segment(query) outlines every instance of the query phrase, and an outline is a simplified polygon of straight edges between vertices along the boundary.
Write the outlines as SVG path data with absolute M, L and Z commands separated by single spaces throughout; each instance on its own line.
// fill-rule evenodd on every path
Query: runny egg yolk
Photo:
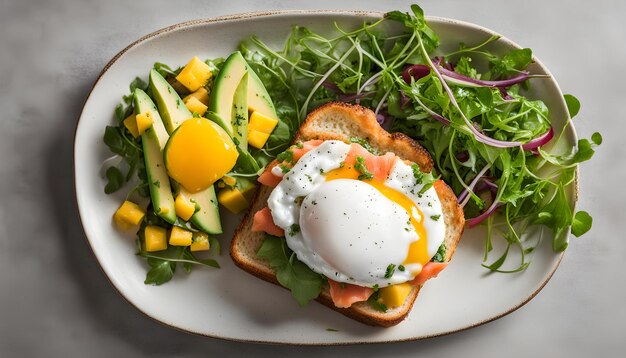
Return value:
M 387 198 L 400 206 L 409 214 L 411 222 L 418 235 L 419 239 L 410 244 L 407 256 L 403 263 L 404 265 L 416 263 L 423 265 L 430 261 L 427 246 L 427 235 L 424 223 L 424 216 L 422 212 L 416 204 L 412 200 L 402 193 L 385 185 L 384 181 L 375 178 L 370 180 L 363 180 L 363 182 L 371 185 Z M 327 181 L 339 179 L 350 179 L 357 180 L 361 173 L 352 165 L 344 165 L 346 166 L 327 172 L 326 177 Z
M 215 123 L 205 118 L 193 118 L 184 121 L 171 136 L 165 148 L 165 162 L 169 175 L 188 191 L 193 193 L 201 191 L 209 187 L 233 168 L 239 155 L 235 145 L 226 132 Z

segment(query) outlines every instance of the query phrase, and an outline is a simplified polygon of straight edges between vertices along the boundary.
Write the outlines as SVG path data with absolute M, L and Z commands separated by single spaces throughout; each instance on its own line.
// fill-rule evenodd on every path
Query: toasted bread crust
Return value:
M 433 165 L 432 159 L 426 150 L 414 140 L 401 133 L 390 134 L 380 127 L 373 112 L 363 107 L 339 102 L 333 102 L 320 107 L 309 114 L 294 138 L 295 142 L 315 139 L 330 140 L 341 140 L 348 143 L 351 137 L 363 138 L 382 153 L 393 152 L 402 159 L 411 161 L 419 165 L 422 171 L 431 172 Z M 268 198 L 273 188 L 262 187 L 257 190 L 249 209 L 236 231 L 230 246 L 230 254 L 235 264 L 242 269 L 260 278 L 280 286 L 273 270 L 266 261 L 257 258 L 256 254 L 264 239 L 263 233 L 251 231 L 254 213 L 266 206 Z M 385 313 L 375 310 L 365 302 L 358 302 L 347 308 L 339 308 L 334 305 L 327 286 L 322 291 L 317 301 L 340 313 L 363 323 L 375 326 L 389 327 L 397 324 L 406 318 L 412 307 L 421 287 L 414 287 L 402 306 L 389 310 Z M 451 259 L 463 231 L 464 223 L 463 212 L 452 190 L 444 183 L 440 181 L 434 186 L 441 202 L 446 226 L 446 237 L 444 241 L 446 248 L 446 262 Z

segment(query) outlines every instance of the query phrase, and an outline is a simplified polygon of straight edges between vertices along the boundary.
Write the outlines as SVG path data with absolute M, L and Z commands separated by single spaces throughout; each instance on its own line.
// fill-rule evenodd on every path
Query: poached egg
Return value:
M 325 141 L 321 145 L 305 154 L 284 177 L 269 197 L 268 204 L 275 224 L 284 230 L 287 244 L 300 260 L 313 270 L 335 281 L 370 287 L 381 287 L 411 281 L 436 253 L 445 238 L 445 227 L 441 205 L 434 187 L 422 191 L 424 184 L 417 178 L 410 164 L 396 158 L 390 172 L 384 180 L 373 178 L 364 179 L 354 165 L 344 165 L 351 146 L 341 141 Z

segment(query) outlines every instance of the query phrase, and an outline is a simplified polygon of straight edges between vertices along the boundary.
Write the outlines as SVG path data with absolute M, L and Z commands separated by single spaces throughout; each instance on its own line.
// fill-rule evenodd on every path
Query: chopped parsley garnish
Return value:
M 399 265 L 398 268 L 399 271 L 403 272 L 405 271 L 405 267 L 403 265 Z
M 297 224 L 292 224 L 290 227 L 289 231 L 289 235 L 292 236 L 300 232 L 300 226 Z
M 381 153 L 376 149 L 367 141 L 365 139 L 356 137 L 349 138 L 351 143 L 356 143 L 360 145 L 369 152 L 375 155 L 380 155 Z
M 371 307 L 378 311 L 385 312 L 387 312 L 388 308 L 383 302 L 382 304 L 382 300 L 380 297 L 380 293 L 377 289 L 368 299 L 367 301 L 370 306 Z
M 286 150 L 286 151 L 279 154 L 276 158 L 277 161 L 279 162 L 283 162 L 294 163 L 294 154 L 292 150 Z
M 423 182 L 424 174 L 420 169 L 418 165 L 414 163 L 411 166 L 413 173 L 414 177 L 416 180 L 416 185 L 419 184 L 420 184 Z
M 391 278 L 393 275 L 395 271 L 396 265 L 394 264 L 389 264 L 386 270 L 386 272 L 384 278 Z
M 446 250 L 445 244 L 442 244 L 438 249 L 437 253 L 435 254 L 431 260 L 431 261 L 436 262 L 445 262 Z
M 361 173 L 358 178 L 360 180 L 371 180 L 373 177 L 373 173 L 369 172 L 365 164 L 365 158 L 361 156 L 357 156 L 356 158 L 355 169 L 356 169 Z
M 431 219 L 435 221 L 438 221 L 440 219 L 441 215 L 433 215 L 429 217 L 431 218 Z

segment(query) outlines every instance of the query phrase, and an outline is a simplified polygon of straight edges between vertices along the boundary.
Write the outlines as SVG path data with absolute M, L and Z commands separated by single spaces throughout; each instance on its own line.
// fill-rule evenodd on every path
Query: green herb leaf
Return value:
M 591 216 L 587 212 L 583 211 L 578 211 L 575 215 L 572 224 L 571 233 L 577 237 L 580 237 L 591 229 L 593 220 Z
M 286 150 L 278 155 L 275 159 L 279 162 L 286 162 L 292 164 L 294 164 L 294 154 L 292 150 Z
M 360 180 L 371 180 L 373 177 L 373 173 L 369 172 L 365 164 L 365 159 L 361 156 L 357 156 L 356 158 L 356 162 L 354 167 L 361 173 L 358 178 Z
M 150 257 L 147 261 L 151 269 L 146 274 L 145 284 L 151 284 L 160 285 L 167 282 L 171 280 L 173 276 L 176 269 L 176 264 L 177 263 Z
M 369 297 L 367 301 L 368 305 L 378 311 L 387 313 L 388 308 L 385 304 L 381 302 L 380 295 L 380 291 L 376 290 L 375 290 L 373 294 Z
M 386 267 L 386 272 L 384 276 L 384 278 L 391 278 L 393 275 L 395 271 L 396 265 L 394 264 L 389 264 L 387 268 Z
M 360 145 L 369 152 L 375 155 L 380 155 L 381 153 L 369 143 L 369 142 L 362 138 L 355 137 L 351 137 L 349 141 L 352 143 L 356 143 Z
M 277 279 L 282 286 L 291 290 L 292 295 L 301 306 L 305 306 L 312 300 L 318 297 L 325 282 L 325 278 L 321 275 L 314 272 L 307 266 L 298 260 L 295 255 L 286 245 L 284 239 L 277 237 L 266 235 L 265 240 L 257 252 L 258 257 L 269 261 L 270 265 L 276 272 Z
M 570 118 L 574 118 L 579 112 L 581 105 L 578 99 L 574 96 L 570 94 L 564 94 L 564 99 L 566 103 L 570 117 Z
M 120 170 L 116 167 L 110 167 L 106 170 L 107 184 L 105 185 L 104 192 L 107 194 L 111 194 L 119 189 L 123 186 L 125 182 L 124 177 Z

